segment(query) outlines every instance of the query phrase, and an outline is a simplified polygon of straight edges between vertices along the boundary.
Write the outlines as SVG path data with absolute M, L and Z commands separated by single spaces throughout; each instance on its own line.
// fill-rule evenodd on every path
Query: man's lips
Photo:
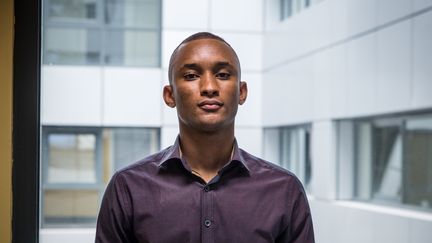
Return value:
M 199 101 L 198 106 L 202 109 L 208 111 L 215 111 L 219 109 L 223 106 L 223 103 L 217 100 L 204 100 L 200 102 Z

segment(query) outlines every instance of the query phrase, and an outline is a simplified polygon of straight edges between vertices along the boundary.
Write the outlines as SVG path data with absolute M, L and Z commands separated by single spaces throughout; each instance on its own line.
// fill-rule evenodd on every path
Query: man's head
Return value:
M 171 55 L 169 63 L 169 67 L 168 72 L 169 83 L 172 84 L 172 76 L 173 64 L 176 59 L 178 52 L 179 48 L 183 45 L 187 43 L 195 40 L 204 39 L 212 39 L 217 40 L 224 43 L 225 44 L 231 49 L 237 60 L 237 62 L 239 70 L 239 74 L 241 75 L 241 71 L 239 59 L 235 51 L 228 42 L 227 42 L 222 38 L 221 37 L 216 35 L 209 32 L 198 32 L 188 37 L 181 42 L 175 49 Z M 239 75 L 239 79 L 241 78 L 240 75 Z
M 198 33 L 187 38 L 176 48 L 171 57 L 169 69 L 170 84 L 164 87 L 164 100 L 168 106 L 177 108 L 180 127 L 209 132 L 217 131 L 228 127 L 233 128 L 238 106 L 245 102 L 247 95 L 247 87 L 246 83 L 240 81 L 240 66 L 238 58 L 235 52 L 231 46 L 221 38 L 215 35 L 203 32 L 205 33 Z

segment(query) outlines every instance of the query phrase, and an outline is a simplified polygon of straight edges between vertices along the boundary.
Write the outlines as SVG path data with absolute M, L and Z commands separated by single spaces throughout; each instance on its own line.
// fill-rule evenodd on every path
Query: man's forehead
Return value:
M 234 50 L 229 45 L 222 41 L 216 39 L 208 38 L 200 39 L 189 41 L 180 45 L 176 53 L 175 60 L 177 63 L 180 59 L 187 58 L 205 50 L 215 52 L 214 54 L 218 56 L 223 58 L 223 60 L 228 62 L 235 66 L 239 65 L 239 61 L 237 56 Z
M 221 51 L 226 51 L 232 55 L 234 56 L 236 55 L 233 49 L 228 45 L 222 41 L 216 39 L 208 38 L 204 38 L 202 39 L 192 40 L 185 43 L 183 43 L 179 46 L 177 55 L 184 52 L 185 50 L 189 51 L 198 49 L 200 47 L 205 46 L 217 48 L 222 48 Z

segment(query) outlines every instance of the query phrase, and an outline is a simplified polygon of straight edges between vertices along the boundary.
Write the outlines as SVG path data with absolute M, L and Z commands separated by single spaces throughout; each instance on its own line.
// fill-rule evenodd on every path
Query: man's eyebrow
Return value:
M 217 67 L 232 66 L 234 66 L 228 62 L 217 62 L 215 66 Z
M 194 69 L 199 68 L 199 65 L 195 63 L 187 63 L 182 66 L 186 68 L 190 68 Z

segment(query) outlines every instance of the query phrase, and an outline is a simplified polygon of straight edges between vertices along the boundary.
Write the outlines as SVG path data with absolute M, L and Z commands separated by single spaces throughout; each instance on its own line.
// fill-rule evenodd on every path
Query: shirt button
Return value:
M 208 192 L 209 190 L 210 192 L 210 187 L 209 186 L 205 186 L 204 189 L 204 191 Z
M 205 228 L 206 226 L 208 229 L 211 225 L 211 221 L 207 219 L 207 220 L 204 221 Z

